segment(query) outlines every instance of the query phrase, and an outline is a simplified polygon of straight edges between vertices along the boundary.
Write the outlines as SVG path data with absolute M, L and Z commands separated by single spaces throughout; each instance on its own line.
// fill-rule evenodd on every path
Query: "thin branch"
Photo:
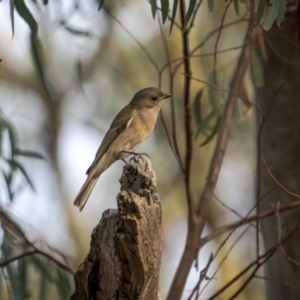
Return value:
M 284 282 L 280 281 L 270 278 L 263 276 L 255 275 L 254 278 L 256 278 L 265 280 L 278 284 L 288 287 L 290 289 L 292 289 L 299 292 L 300 294 L 300 288 L 293 286 Z
M 32 251 L 26 252 L 19 255 L 13 257 L 4 261 L 0 262 L 0 268 L 2 268 L 11 263 L 17 260 L 19 260 L 27 256 L 28 256 L 38 253 L 34 250 Z
M 257 217 L 260 220 L 271 216 L 275 214 L 277 209 L 277 208 L 273 208 L 271 209 L 263 212 L 258 215 L 254 215 L 250 217 L 242 219 L 242 220 L 226 225 L 214 230 L 212 233 L 203 238 L 199 241 L 200 245 L 202 246 L 213 239 L 219 235 L 224 233 L 235 228 L 239 227 L 252 222 L 256 220 Z M 300 207 L 300 201 L 296 201 L 287 205 L 283 205 L 279 207 L 278 207 L 278 211 L 281 212 L 287 211 L 289 210 L 293 210 Z
M 288 194 L 294 197 L 299 198 L 300 198 L 300 195 L 294 193 L 285 188 L 274 176 L 269 169 L 266 163 L 265 159 L 262 154 L 261 157 L 261 158 L 267 171 L 269 175 L 279 187 L 283 190 Z
M 152 56 L 151 55 L 145 46 L 139 41 L 138 40 L 123 24 L 109 11 L 104 7 L 103 8 L 107 14 L 111 16 L 123 29 L 137 44 L 145 54 L 148 58 L 157 71 L 160 76 L 160 69 L 159 67 Z

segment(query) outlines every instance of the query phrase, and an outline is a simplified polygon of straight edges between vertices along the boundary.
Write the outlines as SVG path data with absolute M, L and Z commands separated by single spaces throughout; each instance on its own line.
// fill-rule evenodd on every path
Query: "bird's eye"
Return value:
M 157 101 L 158 98 L 155 96 L 154 95 L 151 99 L 154 101 Z

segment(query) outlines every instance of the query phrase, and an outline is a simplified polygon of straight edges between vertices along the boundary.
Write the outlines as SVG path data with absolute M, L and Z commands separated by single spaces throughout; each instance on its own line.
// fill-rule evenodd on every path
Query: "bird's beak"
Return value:
M 163 99 L 167 99 L 167 98 L 171 97 L 171 94 L 164 94 Z

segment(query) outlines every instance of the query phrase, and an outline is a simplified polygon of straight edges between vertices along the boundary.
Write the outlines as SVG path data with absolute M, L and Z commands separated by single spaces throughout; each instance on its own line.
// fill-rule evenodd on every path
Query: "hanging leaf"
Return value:
M 213 12 L 214 6 L 214 0 L 207 0 L 208 6 L 209 11 L 212 12 Z
M 8 193 L 9 199 L 12 202 L 14 198 L 14 194 L 15 195 L 11 188 L 12 176 L 12 172 L 9 172 L 9 174 L 4 173 L 4 171 L 2 171 L 3 177 L 5 181 Z
M 11 21 L 12 33 L 12 37 L 14 37 L 14 9 L 15 3 L 14 5 L 14 0 L 10 0 L 10 17 Z
M 197 94 L 194 101 L 193 108 L 194 115 L 196 126 L 199 127 L 202 121 L 201 110 L 201 101 L 203 93 L 203 89 L 201 89 Z
M 59 269 L 57 269 L 58 280 L 56 282 L 56 286 L 61 299 L 62 300 L 68 299 L 69 298 L 70 290 L 70 284 L 67 275 Z
M 196 3 L 196 0 L 190 0 L 189 7 L 187 13 L 185 17 L 184 26 L 185 29 L 188 24 L 188 22 L 189 22 L 192 15 L 193 14 Z
M 218 110 L 216 109 L 212 111 L 211 111 L 203 120 L 200 125 L 197 129 L 195 136 L 195 140 L 199 135 L 209 124 L 214 117 L 218 114 Z
M 42 273 L 40 277 L 39 288 L 39 300 L 43 300 L 47 299 L 49 283 L 45 276 L 44 277 Z
M 286 7 L 286 1 L 280 0 L 282 1 L 279 1 L 278 13 L 277 15 L 276 22 L 279 27 L 282 22 L 284 18 Z
M 264 30 L 268 31 L 272 26 L 274 22 L 278 15 L 279 6 L 279 2 L 283 0 L 270 0 L 269 3 L 268 9 L 266 13 L 264 23 L 263 21 L 263 26 Z
M 153 19 L 155 19 L 156 12 L 157 8 L 157 0 L 150 0 L 151 8 Z
M 72 34 L 76 35 L 83 36 L 87 37 L 90 36 L 90 32 L 85 30 L 78 30 L 80 29 L 72 28 L 72 27 L 68 25 L 64 25 L 64 28 L 69 32 Z
M 237 15 L 239 15 L 239 0 L 234 0 L 234 8 Z
M 201 147 L 209 143 L 214 137 L 217 133 L 219 129 L 221 121 L 221 116 L 219 115 L 217 119 L 216 123 L 212 131 L 211 132 L 211 133 L 204 142 L 199 145 L 199 147 Z
M 13 158 L 14 154 L 15 147 L 17 140 L 14 127 L 13 126 L 10 122 L 2 120 L 3 122 L 4 127 L 6 128 L 8 133 L 10 145 L 11 154 L 11 158 Z
M 169 0 L 161 0 L 161 5 L 162 17 L 163 25 L 166 21 L 168 16 L 169 8 Z
M 98 11 L 102 8 L 103 5 L 105 0 L 100 0 L 100 2 L 99 6 Z
M 178 5 L 178 0 L 174 0 L 173 6 L 171 19 L 170 32 L 171 33 L 173 26 L 176 16 L 177 9 Z
M 45 158 L 39 153 L 34 151 L 21 149 L 17 148 L 14 150 L 14 154 L 16 155 L 28 157 L 38 159 L 45 160 Z
M 253 74 L 253 78 L 254 82 L 253 83 L 256 88 L 259 88 L 264 86 L 264 75 L 263 68 L 261 60 L 258 55 L 256 51 L 253 51 L 251 58 L 251 65 Z
M 260 0 L 260 2 L 258 8 L 257 15 L 255 23 L 255 27 L 256 26 L 259 24 L 260 24 L 260 22 L 264 14 L 264 13 L 266 6 L 267 0 Z
M 11 166 L 14 170 L 19 170 L 23 175 L 29 185 L 32 189 L 34 192 L 35 190 L 35 189 L 32 182 L 31 181 L 27 173 L 24 168 L 20 163 L 15 160 L 7 160 L 7 161 Z

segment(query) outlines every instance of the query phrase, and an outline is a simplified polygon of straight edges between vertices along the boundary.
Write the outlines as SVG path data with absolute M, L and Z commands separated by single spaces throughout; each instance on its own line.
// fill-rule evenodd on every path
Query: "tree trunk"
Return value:
M 144 155 L 139 155 L 131 158 L 130 165 L 126 165 L 120 180 L 121 190 L 117 197 L 118 210 L 105 210 L 99 224 L 93 229 L 89 254 L 80 265 L 75 275 L 75 289 L 70 300 L 97 299 L 147 299 L 151 300 L 160 299 L 159 290 L 159 276 L 163 243 L 162 215 L 160 202 L 157 190 L 156 176 L 153 170 L 149 158 Z
M 268 60 L 263 63 L 264 87 L 257 90 L 259 104 L 262 112 L 266 119 L 261 136 L 261 152 L 271 173 L 285 188 L 294 193 L 300 195 L 300 87 L 299 60 L 300 54 L 297 17 L 289 15 L 281 25 L 281 30 L 276 26 L 269 32 L 265 33 L 266 49 Z M 299 289 L 300 283 L 300 236 L 299 231 L 280 247 L 266 265 L 265 276 L 269 278 L 266 282 L 267 288 L 267 299 L 273 300 L 294 299 L 300 299 Z M 299 226 L 300 218 L 300 212 L 298 208 L 293 211 L 285 212 L 279 216 L 266 219 L 261 222 L 265 247 L 267 249 L 273 246 L 281 239 L 288 235 L 295 227 Z M 260 198 L 266 193 L 273 189 L 266 197 L 261 200 L 261 210 L 269 209 L 271 205 L 287 204 L 298 199 L 280 187 L 270 175 L 261 159 L 261 187 Z M 299 290 L 293 289 L 294 286 Z

